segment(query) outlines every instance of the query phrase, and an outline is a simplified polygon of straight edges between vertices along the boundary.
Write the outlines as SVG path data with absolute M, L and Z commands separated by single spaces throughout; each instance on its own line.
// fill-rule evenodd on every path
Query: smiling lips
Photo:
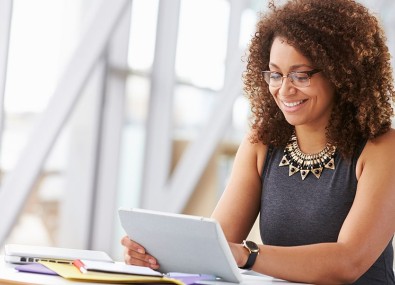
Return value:
M 308 100 L 306 98 L 305 100 L 301 100 L 293 102 L 288 102 L 282 101 L 283 104 L 287 107 L 294 107 L 299 105 L 302 104 Z

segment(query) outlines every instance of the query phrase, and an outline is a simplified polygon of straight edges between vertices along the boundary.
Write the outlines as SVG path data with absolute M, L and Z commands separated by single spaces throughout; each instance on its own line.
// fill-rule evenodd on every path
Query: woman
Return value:
M 392 103 L 395 99 L 390 57 L 383 33 L 376 19 L 365 7 L 351 0 L 291 0 L 281 7 L 272 6 L 272 11 L 260 19 L 249 49 L 247 69 L 244 75 L 245 90 L 251 103 L 252 116 L 250 134 L 244 139 L 237 153 L 229 183 L 212 216 L 220 222 L 238 266 L 286 280 L 318 284 L 394 284 L 392 239 L 395 229 L 395 131 L 391 129 Z M 125 248 L 125 259 L 127 263 L 159 268 L 155 258 L 146 253 L 143 247 L 126 237 L 121 240 Z M 259 245 L 249 241 L 244 241 L 258 215 L 260 213 L 260 228 L 263 244 Z

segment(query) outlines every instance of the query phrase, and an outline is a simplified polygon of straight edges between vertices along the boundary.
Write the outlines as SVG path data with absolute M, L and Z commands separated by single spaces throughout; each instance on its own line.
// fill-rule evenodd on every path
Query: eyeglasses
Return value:
M 275 71 L 262 71 L 264 78 L 266 82 L 269 86 L 277 88 L 282 86 L 283 80 L 285 78 L 289 78 L 293 85 L 297 87 L 308 87 L 310 84 L 310 80 L 313 75 L 317 73 L 323 71 L 319 69 L 314 69 L 310 71 L 293 71 L 285 75 Z

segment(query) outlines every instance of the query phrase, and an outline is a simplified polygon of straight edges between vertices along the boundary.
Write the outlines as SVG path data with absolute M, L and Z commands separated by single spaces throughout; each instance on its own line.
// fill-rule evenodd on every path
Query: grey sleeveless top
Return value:
M 288 172 L 288 166 L 278 166 L 283 155 L 283 149 L 269 147 L 262 175 L 262 189 L 260 219 L 260 230 L 262 241 L 266 245 L 287 246 L 294 246 L 328 242 L 336 242 L 342 225 L 352 205 L 357 188 L 356 169 L 357 160 L 365 144 L 363 143 L 355 157 L 350 161 L 345 160 L 336 152 L 335 157 L 335 170 L 324 169 L 320 178 L 318 180 L 311 172 L 303 181 L 299 172 L 289 177 Z M 395 281 L 393 269 L 393 253 L 392 240 L 382 254 L 368 271 L 353 284 L 362 285 L 389 284 L 394 285 Z

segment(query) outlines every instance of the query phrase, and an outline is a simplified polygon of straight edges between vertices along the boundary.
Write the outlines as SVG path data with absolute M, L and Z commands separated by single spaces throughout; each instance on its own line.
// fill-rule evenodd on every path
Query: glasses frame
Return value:
M 304 71 L 292 71 L 287 74 L 288 75 L 283 75 L 282 73 L 275 71 L 262 71 L 263 76 L 266 83 L 270 86 L 274 88 L 279 88 L 282 86 L 284 79 L 285 78 L 289 78 L 291 83 L 296 87 L 309 87 L 311 83 L 311 78 L 313 75 L 322 71 L 321 69 L 312 69 L 314 70 Z M 302 73 L 307 75 L 309 80 L 307 85 L 305 86 L 298 86 L 294 84 L 294 80 L 292 76 L 292 75 Z M 271 74 L 274 73 L 281 75 L 281 82 L 278 86 L 274 86 L 269 83 L 266 79 L 265 73 L 266 74 Z M 270 77 L 267 79 L 270 80 Z

